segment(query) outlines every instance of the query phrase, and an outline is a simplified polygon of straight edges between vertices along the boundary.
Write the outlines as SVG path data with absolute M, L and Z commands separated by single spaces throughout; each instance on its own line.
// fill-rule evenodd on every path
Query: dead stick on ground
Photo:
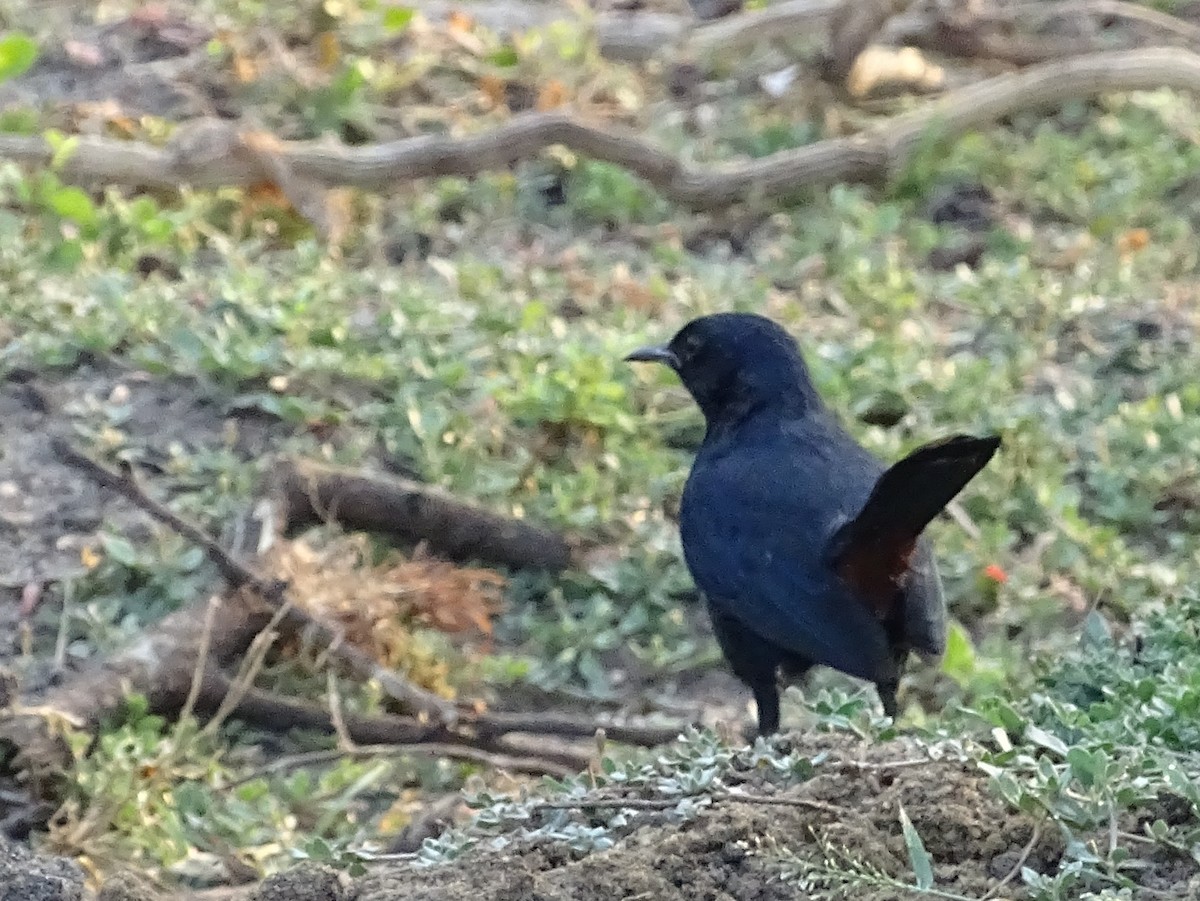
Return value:
M 718 791 L 708 794 L 655 799 L 633 798 L 609 798 L 589 799 L 585 798 L 542 802 L 535 805 L 535 809 L 555 810 L 584 809 L 613 809 L 658 810 L 671 809 L 684 800 L 738 803 L 753 805 L 776 806 L 811 809 L 839 817 L 845 817 L 849 812 L 844 808 L 821 801 L 791 796 L 758 795 L 727 791 Z
M 98 484 L 121 495 L 189 541 L 201 547 L 209 559 L 218 569 L 225 580 L 235 587 L 247 587 L 274 604 L 279 604 L 285 585 L 281 581 L 268 582 L 259 578 L 254 572 L 230 556 L 219 544 L 200 528 L 185 520 L 163 505 L 154 500 L 142 490 L 132 472 L 123 474 L 102 465 L 59 436 L 51 439 L 51 449 L 62 462 L 85 473 Z
M 328 708 L 330 715 L 330 720 L 337 737 L 338 748 L 349 751 L 356 749 L 356 744 L 345 723 L 336 673 L 331 670 L 327 672 L 327 688 Z
M 642 62 L 657 56 L 676 57 L 709 55 L 717 52 L 733 56 L 761 42 L 786 36 L 792 40 L 820 34 L 829 18 L 839 6 L 840 0 L 789 0 L 698 26 L 694 17 L 622 12 L 601 15 L 597 20 L 596 33 L 599 52 L 604 58 L 634 62 Z
M 563 777 L 575 774 L 579 770 L 552 763 L 537 757 L 525 757 L 496 753 L 465 745 L 429 743 L 412 745 L 383 745 L 361 746 L 350 749 L 333 749 L 308 752 L 281 757 L 258 768 L 225 786 L 225 790 L 231 790 L 254 780 L 311 766 L 316 766 L 348 759 L 392 758 L 409 755 L 444 757 L 479 763 L 494 768 L 517 773 Z
M 287 507 L 286 521 L 292 526 L 311 521 L 335 521 L 349 528 L 385 532 L 412 542 L 425 541 L 434 552 L 455 559 L 474 559 L 511 566 L 558 570 L 571 564 L 571 546 L 556 532 L 470 504 L 434 487 L 390 476 L 376 475 L 300 460 L 284 461 L 277 470 L 275 488 Z
M 194 712 L 203 682 L 204 671 L 208 666 L 214 620 L 220 607 L 220 598 L 215 596 L 209 599 L 206 612 L 191 683 L 188 693 L 179 715 L 180 720 L 185 720 L 191 717 Z
M 334 656 L 361 678 L 376 679 L 387 694 L 405 709 L 422 716 L 430 716 L 449 721 L 457 716 L 452 703 L 413 684 L 398 674 L 384 668 L 362 651 L 342 643 L 337 631 L 297 608 L 288 600 L 284 582 L 265 580 L 233 558 L 209 535 L 148 496 L 131 475 L 123 475 L 100 464 L 62 438 L 52 440 L 53 451 L 66 463 L 87 473 L 98 483 L 122 495 L 155 518 L 202 548 L 232 587 L 249 589 L 277 610 L 280 624 L 301 631 L 311 628 L 329 645 Z
M 594 738 L 598 728 L 622 743 L 649 746 L 667 743 L 683 731 L 683 726 L 661 727 L 619 725 L 550 714 L 511 714 L 503 713 L 465 714 L 456 727 L 393 714 L 366 715 L 342 710 L 342 724 L 352 745 L 402 745 L 460 743 L 498 752 L 528 754 L 583 769 L 588 761 L 587 756 L 575 752 L 543 749 L 536 751 L 513 747 L 501 741 L 504 736 L 525 735 L 566 739 Z M 332 713 L 325 706 L 281 696 L 264 690 L 249 688 L 240 696 L 236 716 L 262 729 L 279 730 L 302 728 L 331 732 L 336 730 Z M 212 712 L 231 691 L 230 679 L 218 671 L 210 669 L 205 671 L 203 688 L 197 700 L 197 710 Z
M 685 724 L 677 723 L 661 726 L 642 726 L 617 724 L 555 713 L 534 713 L 499 711 L 490 711 L 470 718 L 469 723 L 478 734 L 487 737 L 496 737 L 512 733 L 526 733 L 552 735 L 559 737 L 593 738 L 598 728 L 603 728 L 607 738 L 617 742 L 645 746 L 652 746 L 672 741 L 685 729 Z
M 790 0 L 708 24 L 697 25 L 693 18 L 666 14 L 618 12 L 599 15 L 596 25 L 597 46 L 603 58 L 628 62 L 644 62 L 654 58 L 669 61 L 704 59 L 719 55 L 728 58 L 743 57 L 757 45 L 780 40 L 781 36 L 791 43 L 816 40 L 829 27 L 842 5 L 838 0 Z M 1119 17 L 1152 26 L 1167 34 L 1193 41 L 1200 40 L 1200 28 L 1161 11 L 1122 0 L 1042 0 L 1003 6 L 988 5 L 964 18 L 984 25 L 1033 21 L 1074 13 Z M 937 37 L 955 10 L 922 9 L 898 15 L 884 23 L 879 42 L 892 45 L 916 42 L 927 47 L 957 51 L 958 47 L 936 48 Z M 1105 49 L 1090 41 L 1085 53 Z M 1058 47 L 1066 49 L 1080 44 L 1059 41 Z M 828 55 L 836 55 L 838 49 L 831 45 Z M 1042 44 L 1048 51 L 1051 43 Z
M 1016 4 L 983 12 L 982 17 L 986 20 L 1011 21 L 1027 17 L 1036 21 L 1073 13 L 1096 16 L 1109 16 L 1139 22 L 1190 41 L 1200 42 L 1200 27 L 1164 12 L 1124 0 L 1061 0 L 1061 2 L 1040 2 Z
M 206 643 L 213 668 L 239 656 L 270 619 L 265 609 L 225 597 L 219 600 L 220 610 L 208 620 L 208 598 L 202 598 L 149 626 L 124 647 L 102 660 L 92 661 L 36 696 L 31 705 L 22 705 L 0 717 L 0 738 L 18 750 L 20 763 L 36 780 L 41 773 L 54 777 L 70 766 L 71 755 L 58 724 L 66 722 L 79 729 L 94 731 L 104 717 L 118 709 L 130 693 L 144 694 L 154 713 L 178 713 L 193 681 L 202 645 Z
M 754 198 L 784 196 L 803 187 L 829 183 L 875 181 L 902 167 L 935 128 L 941 137 L 951 137 L 1019 111 L 1112 92 L 1168 87 L 1200 94 L 1200 54 L 1167 47 L 1099 53 L 1050 62 L 1017 73 L 991 78 L 950 93 L 924 107 L 853 136 L 825 140 L 758 159 L 705 168 L 694 167 L 626 129 L 609 124 L 587 125 L 564 114 L 536 113 L 518 116 L 494 131 L 466 138 L 426 135 L 368 147 L 347 147 L 326 142 L 281 142 L 280 153 L 297 173 L 327 186 L 341 184 L 370 189 L 391 189 L 398 182 L 420 178 L 475 174 L 505 168 L 556 143 L 587 157 L 619 165 L 647 180 L 666 197 L 686 206 L 713 209 Z M 263 179 L 260 165 L 236 153 L 216 154 L 198 163 L 150 145 L 80 135 L 75 150 L 57 173 L 63 179 L 159 187 L 247 185 Z M 0 136 L 0 157 L 46 166 L 54 151 L 41 137 Z
M 270 649 L 278 638 L 277 627 L 284 618 L 290 607 L 290 602 L 285 601 L 283 605 L 276 609 L 271 619 L 263 629 L 255 635 L 240 664 L 238 672 L 231 682 L 229 690 L 225 692 L 215 712 L 203 728 L 203 734 L 213 735 L 224 721 L 235 712 L 242 699 L 252 686 L 265 662 Z

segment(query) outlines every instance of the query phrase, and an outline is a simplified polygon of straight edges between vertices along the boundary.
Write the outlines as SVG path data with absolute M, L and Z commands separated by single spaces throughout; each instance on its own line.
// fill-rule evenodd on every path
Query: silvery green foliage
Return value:
M 561 780 L 546 779 L 543 796 L 512 799 L 479 793 L 468 801 L 479 810 L 471 824 L 426 841 L 417 858 L 421 864 L 435 864 L 451 860 L 472 848 L 498 849 L 544 842 L 558 843 L 580 853 L 605 850 L 641 824 L 678 823 L 690 819 L 712 803 L 712 794 L 749 782 L 781 789 L 807 780 L 825 756 L 809 757 L 789 747 L 785 741 L 756 743 L 739 749 L 723 744 L 712 732 L 689 730 L 667 749 L 636 754 L 626 759 L 603 758 L 598 772 Z M 639 800 L 675 801 L 650 810 L 636 808 Z M 627 795 L 634 799 L 629 807 L 611 806 L 611 802 Z M 600 800 L 607 803 L 601 808 L 587 806 Z M 559 806 L 546 807 L 547 800 Z
M 1085 628 L 1077 652 L 1043 665 L 1035 690 L 1022 699 L 991 698 L 967 714 L 991 731 L 979 755 L 979 766 L 992 777 L 994 789 L 1011 805 L 1046 820 L 1065 837 L 1066 850 L 1057 872 L 1041 874 L 1027 867 L 1021 874 L 1026 887 L 1039 899 L 1136 897 L 1151 852 L 1200 863 L 1200 628 L 1200 598 L 1194 596 L 1149 614 L 1132 640 L 1118 643 L 1107 629 Z
M 1042 835 L 1060 834 L 1065 851 L 1055 870 L 1044 873 L 1027 864 L 1017 876 L 1031 897 L 1048 901 L 1083 898 L 1111 901 L 1139 896 L 1140 879 L 1157 856 L 1200 862 L 1200 601 L 1193 597 L 1147 616 L 1134 640 L 1118 642 L 1107 628 L 1086 627 L 1077 652 L 1045 662 L 1031 691 L 1010 698 L 990 697 L 970 709 L 948 712 L 934 731 L 907 736 L 908 753 L 973 762 L 991 777 L 993 790 L 1005 801 L 1041 823 Z M 689 731 L 668 749 L 602 761 L 599 772 L 561 781 L 547 780 L 539 797 L 501 798 L 480 794 L 471 801 L 480 810 L 472 824 L 426 842 L 418 858 L 426 865 L 450 860 L 473 848 L 499 849 L 544 842 L 558 843 L 581 854 L 608 849 L 638 826 L 681 822 L 697 815 L 726 792 L 774 793 L 805 782 L 831 760 L 826 753 L 802 753 L 784 737 L 739 748 L 728 747 L 710 732 Z M 782 848 L 773 852 L 784 878 L 813 893 L 874 887 L 956 898 L 936 886 L 901 880 L 816 836 L 820 856 L 803 858 Z M 878 741 L 895 737 L 894 727 L 874 717 L 863 698 L 823 692 L 807 705 L 817 728 Z M 611 806 L 612 801 L 626 798 L 630 806 Z M 919 822 L 911 845 L 919 846 Z M 652 810 L 637 804 L 654 801 Z

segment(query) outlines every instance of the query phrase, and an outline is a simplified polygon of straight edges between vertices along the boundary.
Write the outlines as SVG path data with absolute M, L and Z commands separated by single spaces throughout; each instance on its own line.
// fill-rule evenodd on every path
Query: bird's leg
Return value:
M 898 706 L 896 697 L 898 688 L 898 681 L 878 683 L 876 687 L 885 714 L 895 720 L 898 716 Z
M 710 599 L 708 609 L 715 637 L 735 676 L 752 690 L 757 705 L 759 734 L 766 736 L 778 731 L 780 719 L 779 689 L 777 683 L 777 670 L 780 658 L 777 650 L 734 618 L 722 612 Z
M 769 680 L 757 681 L 750 686 L 756 702 L 759 731 L 759 736 L 770 736 L 778 731 L 780 719 L 780 701 L 778 688 L 773 674 Z
M 781 660 L 776 681 L 777 692 L 781 696 L 788 687 L 795 687 L 802 690 L 808 674 L 813 665 L 810 661 L 796 655 L 787 655 Z

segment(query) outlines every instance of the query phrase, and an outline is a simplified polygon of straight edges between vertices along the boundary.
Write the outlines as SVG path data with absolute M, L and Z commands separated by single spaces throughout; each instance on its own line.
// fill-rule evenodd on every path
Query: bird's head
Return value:
M 698 318 L 685 325 L 666 345 L 641 348 L 626 356 L 626 360 L 664 363 L 676 372 L 701 409 L 710 425 L 735 423 L 757 409 L 768 406 L 799 412 L 819 406 L 820 402 L 796 343 L 782 327 L 762 316 L 742 313 L 721 313 Z

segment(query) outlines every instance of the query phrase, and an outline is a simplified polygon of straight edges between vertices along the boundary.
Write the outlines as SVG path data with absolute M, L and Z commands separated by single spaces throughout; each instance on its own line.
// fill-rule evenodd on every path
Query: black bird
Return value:
M 819 663 L 875 683 L 885 712 L 895 717 L 897 685 L 910 650 L 936 659 L 945 651 L 945 606 L 940 579 L 925 527 L 991 458 L 1001 443 L 999 437 L 955 436 L 923 446 L 887 469 L 841 427 L 817 394 L 795 341 L 777 324 L 759 315 L 725 313 L 697 318 L 679 331 L 668 345 L 635 350 L 626 360 L 665 363 L 677 373 L 706 418 L 706 433 L 685 486 L 680 513 L 681 538 L 687 566 L 706 600 L 716 638 L 735 675 L 754 691 L 761 735 L 779 729 L 779 675 L 795 680 Z

